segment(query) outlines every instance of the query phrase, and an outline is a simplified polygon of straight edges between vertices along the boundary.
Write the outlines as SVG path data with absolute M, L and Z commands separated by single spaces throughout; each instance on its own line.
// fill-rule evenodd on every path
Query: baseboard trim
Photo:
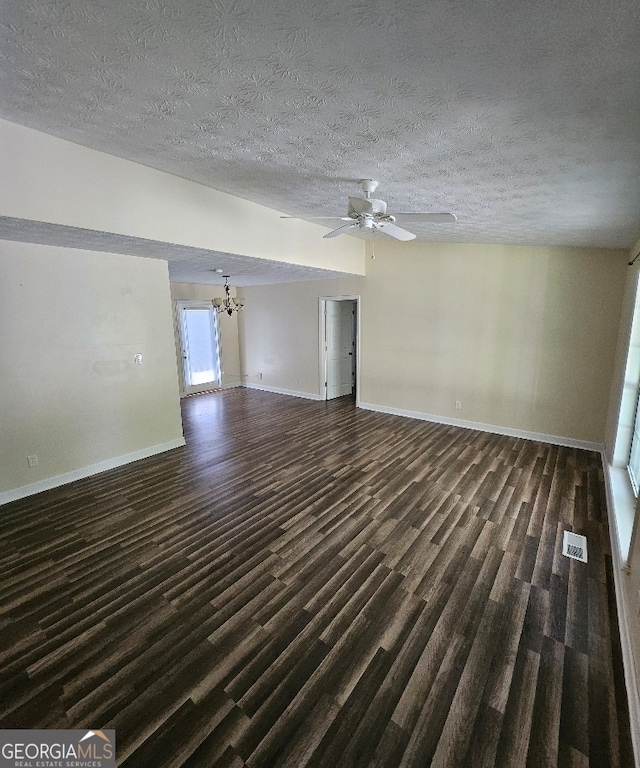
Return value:
M 611 546 L 615 592 L 624 674 L 629 710 L 632 743 L 636 768 L 640 768 L 640 693 L 638 689 L 638 676 L 636 670 L 636 661 L 631 638 L 628 607 L 631 595 L 628 594 L 627 583 L 629 572 L 624 565 L 620 547 L 614 505 L 614 495 L 610 473 L 610 468 L 603 449 L 601 454 L 605 483 L 610 541 Z
M 241 385 L 246 388 L 268 392 L 277 394 L 281 394 L 291 396 L 317 401 L 322 399 L 319 395 L 314 393 L 302 392 L 258 384 L 248 383 L 246 382 Z
M 442 424 L 448 426 L 453 426 L 496 434 L 515 437 L 568 447 L 573 447 L 581 449 L 602 452 L 605 444 L 586 441 L 560 436 L 514 429 L 506 427 L 445 417 L 438 415 L 423 413 L 358 401 L 357 406 L 364 409 L 374 411 Z
M 184 437 L 183 437 L 177 439 L 109 459 L 65 473 L 47 478 L 32 484 L 19 487 L 10 491 L 0 492 L 0 505 L 14 501 L 79 480 L 145 458 L 186 445 Z

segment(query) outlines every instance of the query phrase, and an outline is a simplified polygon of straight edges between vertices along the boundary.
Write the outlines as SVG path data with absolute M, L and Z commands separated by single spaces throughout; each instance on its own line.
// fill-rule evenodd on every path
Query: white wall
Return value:
M 282 220 L 276 211 L 174 176 L 29 129 L 0 119 L 0 215 L 120 234 L 278 261 L 358 274 L 364 274 L 364 249 L 362 241 L 350 237 L 325 240 L 322 236 L 328 228 L 297 220 Z
M 360 395 L 362 402 L 386 408 L 591 443 L 603 444 L 616 341 L 628 256 L 623 250 L 377 242 L 375 260 L 368 259 L 366 278 L 245 288 L 246 305 L 241 328 L 245 374 L 263 373 L 263 382 L 282 389 L 300 389 L 318 395 L 318 297 L 324 295 L 361 294 Z M 455 410 L 455 400 L 462 400 L 462 410 Z
M 222 381 L 223 388 L 241 385 L 241 373 L 238 319 L 237 312 L 231 316 L 223 312 L 218 315 L 218 320 Z M 171 294 L 175 309 L 175 302 L 179 300 L 187 300 L 210 301 L 214 298 L 224 298 L 224 289 L 220 286 L 192 284 L 188 283 L 171 283 Z M 179 377 L 182 386 L 183 382 L 182 367 L 182 353 L 180 347 L 179 319 L 174 310 L 174 331 L 176 343 L 176 355 Z M 236 290 L 230 286 L 230 292 L 232 297 L 236 296 Z
M 183 443 L 173 340 L 171 308 L 167 265 L 164 261 L 0 241 L 0 497 L 3 501 L 135 458 Z M 29 469 L 26 456 L 37 454 L 40 466 Z M 143 365 L 134 365 L 134 354 L 143 354 Z

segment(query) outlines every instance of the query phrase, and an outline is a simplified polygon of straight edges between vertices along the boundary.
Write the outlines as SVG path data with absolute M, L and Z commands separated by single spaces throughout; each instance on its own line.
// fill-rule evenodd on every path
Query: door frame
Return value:
M 355 392 L 356 406 L 360 405 L 360 330 L 361 326 L 360 309 L 360 295 L 343 295 L 341 296 L 325 296 L 319 297 L 319 359 L 319 382 L 318 380 L 320 400 L 327 400 L 327 352 L 325 319 L 326 301 L 346 301 L 355 302 L 355 320 L 356 324 L 355 335 L 356 339 L 355 362 L 355 370 L 356 388 Z
M 180 396 L 183 397 L 200 392 L 221 388 L 222 384 L 220 337 L 220 330 L 215 310 L 211 301 L 203 300 L 176 299 L 175 304 L 176 332 L 176 349 L 178 357 L 178 363 L 180 390 Z M 211 312 L 212 338 L 216 338 L 213 351 L 218 361 L 218 379 L 214 382 L 210 382 L 200 385 L 187 385 L 185 363 L 183 309 L 207 309 Z

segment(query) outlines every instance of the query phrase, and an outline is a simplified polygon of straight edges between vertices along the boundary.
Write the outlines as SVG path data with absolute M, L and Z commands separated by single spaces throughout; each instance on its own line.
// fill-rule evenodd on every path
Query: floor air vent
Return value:
M 563 540 L 563 548 L 562 553 L 566 556 L 587 563 L 587 540 L 585 536 L 573 533 L 565 530 Z

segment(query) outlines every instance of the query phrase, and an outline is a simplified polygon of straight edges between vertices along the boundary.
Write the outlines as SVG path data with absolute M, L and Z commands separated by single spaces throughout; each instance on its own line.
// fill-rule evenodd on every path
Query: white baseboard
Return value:
M 278 394 L 282 394 L 312 400 L 319 400 L 323 399 L 316 393 L 302 392 L 258 384 L 244 382 L 242 386 L 246 388 L 264 391 Z
M 0 493 L 0 505 L 4 504 L 48 490 L 142 459 L 185 445 L 185 440 L 184 437 L 177 439 L 109 459 L 65 473 L 44 479 L 38 482 Z
M 629 709 L 631 735 L 636 768 L 640 768 L 640 694 L 638 686 L 637 664 L 640 660 L 635 658 L 628 612 L 632 603 L 628 588 L 629 573 L 621 552 L 615 509 L 615 499 L 614 486 L 610 472 L 611 468 L 607 461 L 604 451 L 602 451 L 602 460 L 606 491 L 610 540 L 612 555 L 616 602 L 624 673 Z
M 452 418 L 374 404 L 362 402 L 357 402 L 357 406 L 363 409 L 432 422 L 450 426 L 454 426 L 502 435 L 516 437 L 557 445 L 601 452 L 605 444 L 586 441 L 560 436 L 514 429 L 506 427 Z

